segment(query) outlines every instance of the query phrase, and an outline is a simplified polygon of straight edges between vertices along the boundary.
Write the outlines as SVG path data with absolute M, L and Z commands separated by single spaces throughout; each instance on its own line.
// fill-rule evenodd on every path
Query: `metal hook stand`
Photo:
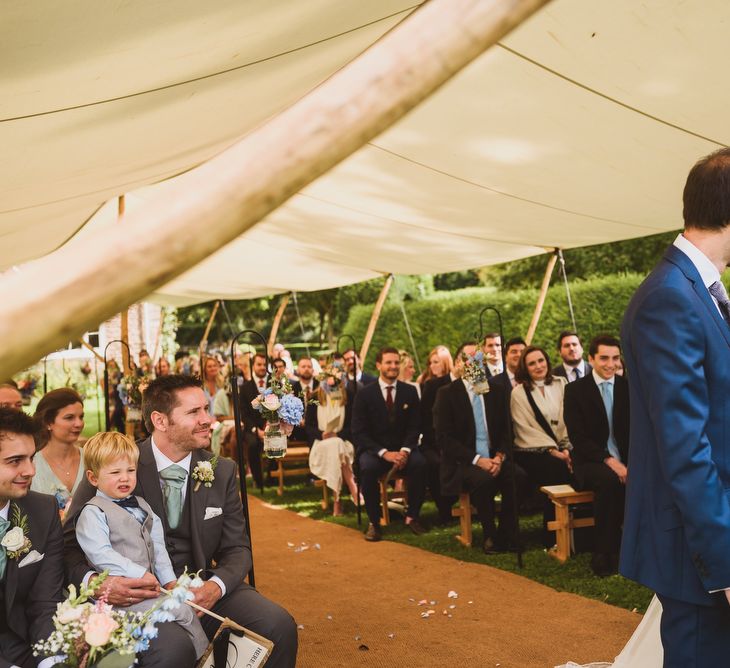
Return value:
M 512 483 L 511 481 L 514 509 L 514 536 L 518 566 L 521 570 L 523 566 L 522 545 L 519 537 L 520 531 L 518 511 L 517 486 L 516 473 L 516 463 L 514 457 L 514 440 L 511 417 L 507 422 L 508 437 L 507 440 L 507 457 L 510 464 Z M 483 323 L 483 317 L 486 311 L 491 311 L 497 316 L 500 338 L 500 356 L 503 372 L 506 376 L 507 372 L 504 356 L 504 345 L 505 341 L 502 316 L 500 312 L 496 307 L 490 306 L 486 306 L 481 311 L 479 317 L 479 325 L 480 329 L 479 340 L 479 345 L 482 345 L 484 332 Z M 509 393 L 504 408 L 507 412 L 508 419 L 510 415 Z
M 245 446 L 242 425 L 241 407 L 235 361 L 235 347 L 241 337 L 245 334 L 250 334 L 256 337 L 261 341 L 266 361 L 266 368 L 269 369 L 269 359 L 266 340 L 257 330 L 246 329 L 239 332 L 231 341 L 230 356 L 233 373 L 231 387 L 237 447 L 237 461 L 239 472 L 239 481 L 242 503 L 242 507 L 245 520 L 246 531 L 251 547 L 251 568 L 248 575 L 250 585 L 255 588 L 255 581 L 251 535 L 249 509 L 247 495 L 245 466 L 243 452 Z
M 105 430 L 109 432 L 111 427 L 110 420 L 109 393 L 109 379 L 107 353 L 109 346 L 115 343 L 119 343 L 127 348 L 127 352 L 130 359 L 131 359 L 131 352 L 128 343 L 120 339 L 114 340 L 108 342 L 104 349 L 103 359 L 104 363 L 104 396 L 105 418 Z
M 354 365 L 353 374 L 354 378 L 353 389 L 353 407 L 355 398 L 357 394 L 358 385 L 357 380 L 357 362 L 358 358 L 356 342 L 353 336 L 349 334 L 341 334 L 336 341 L 336 352 L 340 355 L 340 341 L 344 338 L 350 339 L 354 356 Z M 357 498 L 355 502 L 357 510 L 357 518 L 358 526 L 362 526 L 362 510 L 360 502 L 360 481 L 357 449 L 355 449 L 355 456 L 354 471 L 356 475 Z M 345 364 L 346 379 L 349 379 L 349 373 Z

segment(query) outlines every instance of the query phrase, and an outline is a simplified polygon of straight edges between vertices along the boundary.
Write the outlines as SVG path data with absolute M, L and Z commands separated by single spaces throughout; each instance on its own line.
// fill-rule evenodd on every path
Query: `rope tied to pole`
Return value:
M 296 291 L 292 291 L 292 296 L 300 330 L 301 334 L 302 340 L 305 344 L 307 355 L 307 357 L 311 357 L 310 350 L 308 344 L 305 340 L 305 333 L 302 319 L 300 313 Z
M 405 326 L 409 339 L 419 376 L 422 371 L 411 327 L 410 326 L 405 306 L 405 302 L 401 295 L 399 303 Z
M 569 285 L 565 265 L 565 261 L 562 249 L 558 248 L 556 252 L 560 265 L 560 270 L 563 278 L 569 310 L 573 331 L 577 332 L 577 328 Z

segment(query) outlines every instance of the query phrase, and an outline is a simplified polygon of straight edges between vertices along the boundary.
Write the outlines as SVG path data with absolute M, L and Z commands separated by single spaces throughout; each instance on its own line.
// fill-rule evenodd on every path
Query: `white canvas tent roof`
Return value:
M 565 248 L 641 236 L 681 226 L 681 189 L 689 167 L 698 157 L 728 143 L 726 64 L 730 3 L 719 0 L 635 3 L 631 0 L 556 0 L 466 69 L 415 111 L 225 248 L 152 295 L 159 302 L 181 304 L 220 298 L 244 298 L 290 290 L 314 290 L 359 281 L 388 272 L 401 274 L 450 271 L 529 256 L 557 246 Z M 116 196 L 127 193 L 127 210 L 143 204 L 150 191 L 168 188 L 167 180 L 209 159 L 316 86 L 415 9 L 415 3 L 395 0 L 245 0 L 146 2 L 39 2 L 4 6 L 0 30 L 0 239 L 0 270 L 40 257 L 67 243 L 81 243 L 86 229 L 116 223 Z

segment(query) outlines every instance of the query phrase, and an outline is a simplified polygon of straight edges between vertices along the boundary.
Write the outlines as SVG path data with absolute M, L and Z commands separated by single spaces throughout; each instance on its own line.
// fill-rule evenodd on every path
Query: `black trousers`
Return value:
M 470 465 L 465 469 L 462 481 L 462 489 L 470 494 L 471 503 L 475 506 L 479 520 L 482 525 L 485 540 L 489 538 L 505 547 L 511 544 L 514 537 L 516 525 L 516 507 L 514 492 L 516 486 L 518 500 L 526 483 L 526 473 L 518 466 L 512 467 L 509 462 L 505 462 L 499 474 L 495 477 L 476 465 Z M 499 492 L 502 498 L 499 516 L 499 528 L 497 529 L 495 521 L 495 496 Z M 515 480 L 516 485 L 513 485 L 513 467 Z
M 275 645 L 271 656 L 267 662 L 267 668 L 295 668 L 298 644 L 296 623 L 286 610 L 269 600 L 248 585 L 242 584 L 221 599 L 213 608 L 213 612 L 231 620 L 271 640 Z M 165 623 L 158 627 L 158 637 L 151 644 L 149 650 L 139 655 L 139 665 L 144 667 L 167 668 L 193 668 L 196 662 L 195 653 L 189 637 L 182 627 L 174 623 Z M 202 626 L 209 638 L 213 637 L 220 623 L 206 614 L 201 620 Z
M 578 489 L 594 491 L 595 545 L 594 552 L 617 555 L 620 549 L 621 533 L 624 512 L 625 492 L 625 485 L 621 483 L 618 477 L 606 464 L 589 462 L 575 466 L 574 472 Z
M 365 451 L 359 455 L 361 489 L 364 499 L 369 521 L 378 527 L 380 519 L 380 496 L 378 479 L 389 471 L 393 464 L 383 459 L 373 452 Z M 421 507 L 425 497 L 426 482 L 427 474 L 425 458 L 419 450 L 413 449 L 409 455 L 407 464 L 403 471 L 408 487 L 408 507 L 407 516 L 415 519 L 419 517 Z
M 262 464 L 263 442 L 259 439 L 257 435 L 251 432 L 246 432 L 245 436 L 246 458 L 251 471 L 254 482 L 259 489 L 263 490 L 264 482 Z
M 426 460 L 427 466 L 427 487 L 437 507 L 440 520 L 443 522 L 447 522 L 451 520 L 451 511 L 453 504 L 457 501 L 457 496 L 443 495 L 441 491 L 440 475 L 441 463 L 441 456 L 438 451 L 429 448 L 421 451 Z
M 564 461 L 557 458 L 546 452 L 521 452 L 515 449 L 514 454 L 516 463 L 526 472 L 531 488 L 549 485 L 568 484 L 573 484 L 573 479 Z M 547 529 L 547 523 L 555 519 L 554 505 L 547 496 L 543 494 L 543 542 L 546 547 L 551 547 L 554 542 L 554 538 Z

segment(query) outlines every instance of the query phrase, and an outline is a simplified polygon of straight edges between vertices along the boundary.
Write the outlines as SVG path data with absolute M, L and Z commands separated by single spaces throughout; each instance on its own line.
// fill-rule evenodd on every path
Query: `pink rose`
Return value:
M 118 623 L 107 614 L 95 612 L 90 614 L 84 627 L 85 637 L 85 641 L 92 647 L 101 647 L 108 643 L 112 632 L 118 627 Z
M 265 396 L 263 403 L 265 408 L 270 411 L 277 411 L 281 404 L 279 398 L 276 394 L 271 393 Z

